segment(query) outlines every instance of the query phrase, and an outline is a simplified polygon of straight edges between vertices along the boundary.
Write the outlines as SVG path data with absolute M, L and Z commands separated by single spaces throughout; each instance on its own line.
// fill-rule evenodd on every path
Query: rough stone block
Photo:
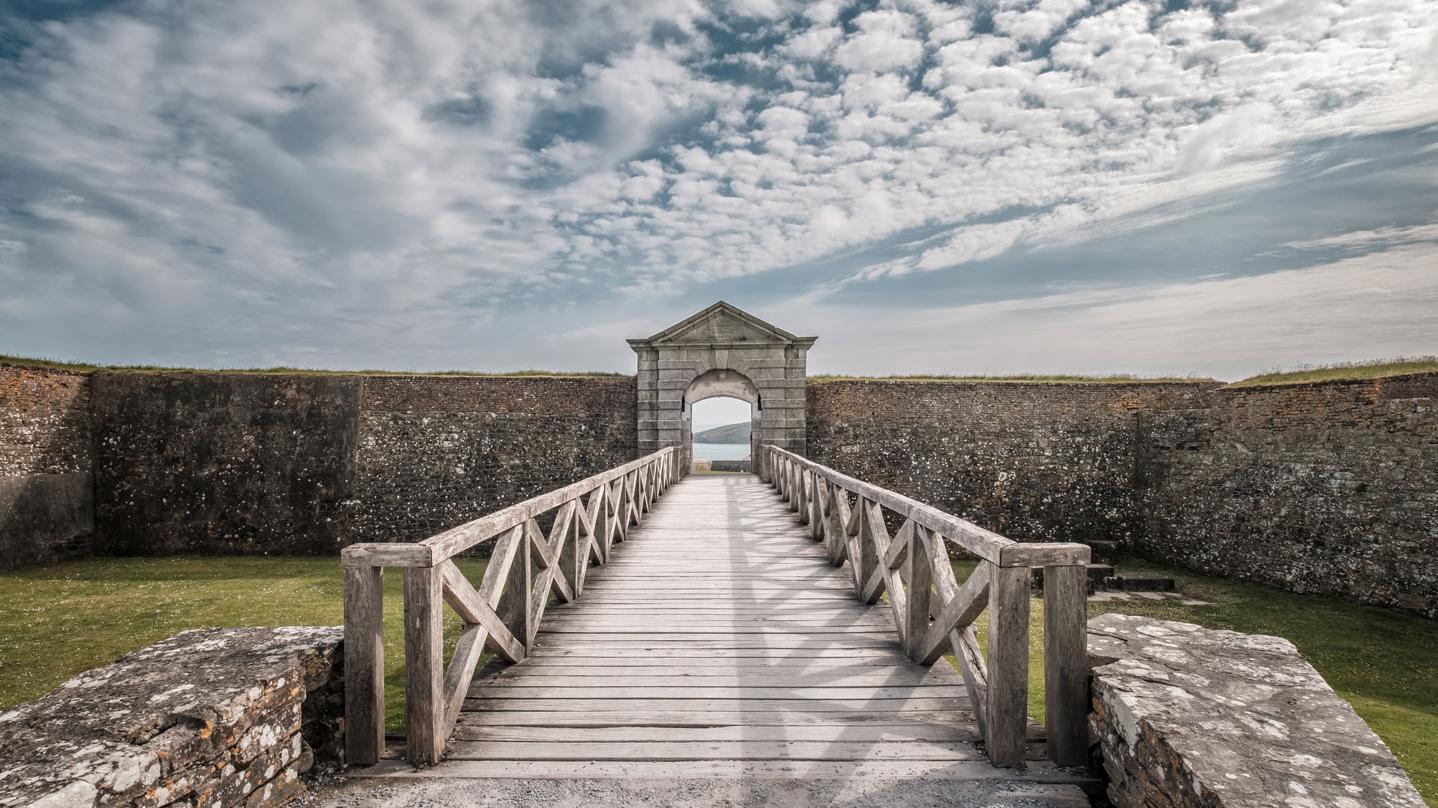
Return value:
M 1089 621 L 1088 642 L 1092 673 L 1093 712 L 1089 720 L 1101 747 L 1110 799 L 1117 808 L 1423 808 L 1424 802 L 1388 748 L 1288 641 L 1281 638 L 1205 629 L 1195 625 L 1108 613 Z
M 314 761 L 303 729 L 337 728 L 341 703 L 332 696 L 342 684 L 341 628 L 289 627 L 190 630 L 127 655 L 113 663 L 78 675 L 44 697 L 0 714 L 0 806 L 136 806 L 238 804 L 266 791 L 274 796 L 254 804 L 277 805 L 297 792 L 298 776 Z M 325 750 L 338 748 L 332 739 L 315 738 Z

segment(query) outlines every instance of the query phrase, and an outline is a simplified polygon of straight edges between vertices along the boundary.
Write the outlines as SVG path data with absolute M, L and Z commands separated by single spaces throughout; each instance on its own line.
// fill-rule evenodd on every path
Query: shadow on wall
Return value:
M 91 555 L 94 527 L 94 488 L 90 415 L 90 378 L 84 374 L 0 366 L 0 569 L 12 569 Z

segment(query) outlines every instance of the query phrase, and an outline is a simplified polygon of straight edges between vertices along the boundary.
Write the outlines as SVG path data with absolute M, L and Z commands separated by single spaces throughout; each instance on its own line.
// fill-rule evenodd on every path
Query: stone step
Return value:
M 1125 575 L 1108 577 L 1103 580 L 1103 588 L 1112 591 L 1143 592 L 1167 592 L 1176 590 L 1176 584 L 1173 578 L 1154 575 L 1131 575 Z
M 1089 593 L 1092 593 L 1095 589 L 1102 588 L 1103 581 L 1115 575 L 1114 568 L 1111 564 L 1092 563 L 1085 566 Z M 1033 587 L 1039 591 L 1043 591 L 1043 568 L 1034 568 L 1033 573 Z

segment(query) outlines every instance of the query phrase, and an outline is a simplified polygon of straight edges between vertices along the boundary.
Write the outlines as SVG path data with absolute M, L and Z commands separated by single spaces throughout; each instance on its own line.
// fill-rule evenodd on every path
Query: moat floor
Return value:
M 829 805 L 852 802 L 992 806 L 1087 806 L 1077 778 L 1047 763 L 1038 743 L 1025 770 L 994 769 L 976 745 L 977 732 L 963 681 L 946 662 L 925 669 L 902 655 L 888 607 L 867 607 L 856 600 L 847 568 L 834 568 L 772 489 L 750 474 L 689 477 L 671 488 L 604 566 L 593 570 L 577 603 L 548 609 L 535 650 L 524 662 L 475 680 L 444 763 L 418 772 L 399 761 L 386 761 L 328 792 L 328 805 L 430 805 L 727 804 Z

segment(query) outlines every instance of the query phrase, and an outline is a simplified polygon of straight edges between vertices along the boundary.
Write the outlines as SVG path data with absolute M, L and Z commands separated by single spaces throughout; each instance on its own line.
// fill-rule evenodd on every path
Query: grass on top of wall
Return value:
M 808 376 L 808 381 L 821 383 L 839 381 L 893 382 L 997 383 L 1048 383 L 1071 384 L 1154 384 L 1177 383 L 1216 383 L 1213 379 L 1195 376 L 1181 377 L 1151 377 L 1123 374 L 1095 375 L 1063 374 L 952 375 L 942 374 L 894 375 L 873 376 L 821 374 Z
M 276 366 L 260 368 L 193 368 L 152 365 L 113 365 L 80 363 L 42 358 L 20 357 L 0 354 L 0 364 L 36 369 L 81 372 L 112 372 L 210 374 L 288 375 L 311 376 L 461 376 L 491 378 L 530 377 L 624 377 L 629 374 L 598 371 L 559 371 L 532 369 L 498 372 L 466 370 L 434 370 L 420 371 L 398 370 L 337 370 Z
M 1291 369 L 1270 371 L 1232 383 L 1228 387 L 1250 387 L 1308 383 L 1315 382 L 1376 379 L 1409 374 L 1438 372 L 1438 356 L 1417 356 L 1317 365 L 1301 365 Z
M 172 557 L 86 560 L 0 574 L 0 709 L 41 696 L 73 675 L 187 628 L 218 626 L 338 625 L 342 618 L 342 576 L 337 558 L 263 557 Z M 1438 621 L 1325 598 L 1290 594 L 1256 585 L 1153 568 L 1175 577 L 1184 595 L 1210 602 L 1211 606 L 1183 606 L 1176 602 L 1139 599 L 1090 603 L 1090 616 L 1113 611 L 1195 623 L 1208 627 L 1282 636 L 1294 642 L 1341 696 L 1347 698 L 1397 755 L 1430 805 L 1438 806 Z M 403 662 L 401 575 L 385 574 L 386 722 L 390 732 L 403 732 Z M 1043 718 L 1042 600 L 1033 600 L 1029 711 Z M 483 560 L 456 559 L 471 581 L 481 579 Z M 458 637 L 459 619 L 446 609 L 448 646 Z M 959 561 L 955 570 L 962 578 L 970 565 Z M 1139 571 L 1144 566 L 1126 563 L 1125 570 Z
M 1115 612 L 1197 624 L 1207 628 L 1286 637 L 1391 748 L 1429 805 L 1438 808 L 1438 621 L 1324 597 L 1293 594 L 1255 584 L 1198 575 L 1133 559 L 1121 565 L 1125 573 L 1153 572 L 1174 578 L 1182 595 L 1213 604 L 1206 606 L 1186 606 L 1171 600 L 1089 601 L 1088 617 Z M 1043 601 L 1039 596 L 1031 601 L 1029 711 L 1039 721 L 1043 716 Z M 954 565 L 957 578 L 962 582 L 975 562 L 958 561 Z M 981 644 L 986 641 L 984 617 L 979 622 Z

